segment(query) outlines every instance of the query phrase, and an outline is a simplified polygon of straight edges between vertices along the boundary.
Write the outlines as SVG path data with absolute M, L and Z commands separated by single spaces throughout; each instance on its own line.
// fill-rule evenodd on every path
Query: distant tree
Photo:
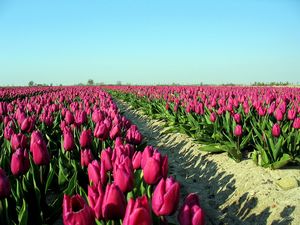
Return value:
M 94 81 L 91 79 L 90 78 L 87 82 L 87 85 L 91 86 L 94 85 Z
M 121 81 L 117 81 L 116 83 L 119 87 L 120 85 L 121 87 L 122 83 Z
M 29 81 L 28 86 L 34 86 L 34 82 L 33 81 Z

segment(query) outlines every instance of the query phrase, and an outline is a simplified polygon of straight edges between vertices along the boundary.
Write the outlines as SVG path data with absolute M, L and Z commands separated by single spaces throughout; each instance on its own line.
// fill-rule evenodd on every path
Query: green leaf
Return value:
M 275 162 L 270 165 L 271 169 L 278 169 L 286 165 L 291 161 L 291 157 L 287 154 L 283 154 L 283 155 L 279 161 Z
M 58 178 L 58 182 L 59 186 L 62 186 L 67 180 L 67 175 L 65 173 L 64 169 L 65 169 L 62 163 L 61 157 L 59 160 L 59 169 Z
M 245 147 L 249 142 L 252 136 L 252 131 L 250 131 L 247 136 L 242 138 L 242 143 L 241 141 L 240 148 L 242 149 L 246 148 Z
M 85 190 L 80 186 L 79 187 L 79 194 L 82 196 L 87 200 L 88 198 L 88 196 Z
M 258 165 L 258 153 L 255 149 L 251 154 L 251 157 L 255 164 Z
M 77 184 L 77 173 L 75 172 L 69 182 L 68 186 L 65 190 L 64 193 L 68 195 L 72 195 L 75 188 L 76 188 Z
M 209 145 L 201 146 L 200 149 L 202 151 L 213 153 L 219 153 L 224 152 L 226 151 L 223 145 L 217 144 L 211 144 Z
M 271 164 L 270 163 L 270 159 L 269 159 L 267 154 L 265 150 L 262 148 L 260 150 L 262 162 L 263 162 L 262 165 L 262 166 L 267 165 Z
M 19 213 L 18 212 L 18 217 L 19 225 L 27 225 L 28 215 L 27 205 L 24 199 L 23 200 L 23 204 L 21 209 Z
M 54 176 L 55 172 L 55 170 L 53 168 L 52 164 L 50 164 L 49 172 L 48 175 L 45 187 L 45 194 L 49 188 L 49 186 L 50 186 Z

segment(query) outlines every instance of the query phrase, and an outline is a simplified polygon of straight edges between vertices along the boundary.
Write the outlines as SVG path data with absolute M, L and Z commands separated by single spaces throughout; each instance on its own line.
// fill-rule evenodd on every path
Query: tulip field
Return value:
M 7 225 L 22 224 L 53 224 L 62 221 L 64 225 L 119 224 L 127 225 L 168 224 L 169 215 L 174 215 L 178 220 L 177 224 L 187 225 L 191 224 L 198 225 L 204 224 L 204 212 L 199 203 L 199 198 L 194 192 L 186 196 L 184 201 L 179 206 L 180 192 L 180 184 L 176 179 L 168 175 L 168 156 L 160 154 L 160 150 L 146 144 L 137 126 L 120 114 L 117 106 L 108 92 L 100 87 L 24 87 L 22 88 L 4 88 L 0 89 L 0 206 L 0 224 Z
M 200 87 L 160 86 L 116 86 L 111 88 L 115 97 L 123 100 L 136 109 L 142 110 L 144 114 L 156 119 L 166 121 L 167 131 L 184 133 L 191 137 L 196 141 L 202 144 L 200 150 L 213 153 L 227 152 L 229 157 L 238 162 L 246 158 L 251 157 L 256 164 L 263 167 L 268 167 L 272 169 L 276 169 L 300 164 L 300 89 L 287 87 L 270 87 L 204 86 Z
M 257 165 L 274 169 L 300 165 L 300 89 L 283 87 L 167 86 L 71 86 L 67 87 L 40 87 L 0 88 L 0 225 L 55 224 L 59 221 L 66 225 L 90 225 L 94 224 L 111 225 L 133 225 L 174 224 L 174 217 L 179 225 L 205 225 L 205 213 L 199 202 L 199 195 L 190 192 L 180 201 L 180 183 L 173 177 L 168 174 L 168 156 L 163 154 L 156 148 L 147 144 L 137 126 L 125 117 L 117 107 L 117 101 L 122 100 L 132 107 L 140 110 L 150 117 L 165 121 L 166 127 L 165 132 L 181 132 L 191 137 L 202 146 L 199 150 L 214 153 L 227 152 L 229 157 L 238 162 L 250 157 Z

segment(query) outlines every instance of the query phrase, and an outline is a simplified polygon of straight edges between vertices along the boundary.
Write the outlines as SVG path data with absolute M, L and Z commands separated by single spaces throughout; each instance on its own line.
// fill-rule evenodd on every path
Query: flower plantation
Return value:
M 177 86 L 114 86 L 109 88 L 114 91 L 110 92 L 117 98 L 129 103 L 133 108 L 141 110 L 147 115 L 153 118 L 165 121 L 170 132 L 174 131 L 184 133 L 192 137 L 196 141 L 204 145 L 200 150 L 214 153 L 221 152 L 227 152 L 229 156 L 238 162 L 245 158 L 251 157 L 257 165 L 274 169 L 289 165 L 300 165 L 300 90 L 299 88 L 279 87 L 271 87 L 205 86 L 201 87 Z
M 183 203 L 179 203 L 180 191 L 180 183 L 174 178 L 168 175 L 168 157 L 160 153 L 158 149 L 148 146 L 138 128 L 120 113 L 116 104 L 108 92 L 99 87 L 33 87 L 31 88 L 2 88 L 0 95 L 0 142 L 1 146 L 0 155 L 0 224 L 54 224 L 60 217 L 65 225 L 78 224 L 121 224 L 125 225 L 144 224 L 168 224 L 169 216 L 175 215 L 178 224 L 189 225 L 197 225 L 204 224 L 204 212 L 200 205 L 198 196 L 193 193 L 186 196 Z M 279 132 L 277 127 L 274 133 Z

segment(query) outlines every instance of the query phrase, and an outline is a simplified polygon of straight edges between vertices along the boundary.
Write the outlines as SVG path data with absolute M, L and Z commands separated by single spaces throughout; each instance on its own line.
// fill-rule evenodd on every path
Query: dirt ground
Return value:
M 212 155 L 200 151 L 201 146 L 185 135 L 177 133 L 163 134 L 164 129 L 163 122 L 152 120 L 138 111 L 131 110 L 125 103 L 116 101 L 121 111 L 124 112 L 125 116 L 138 126 L 148 144 L 157 147 L 163 154 L 167 154 L 169 158 L 169 174 L 175 177 L 181 184 L 182 200 L 189 192 L 196 192 L 200 197 L 201 204 L 206 213 L 206 224 L 228 224 L 259 225 L 270 224 L 275 225 L 300 224 L 300 189 L 299 185 L 300 173 L 299 168 L 284 169 L 275 171 L 258 167 L 250 160 L 245 160 L 240 163 L 237 163 L 230 159 L 225 153 Z M 176 215 L 168 219 L 171 222 L 175 222 Z M 280 188 L 279 182 L 283 183 Z

